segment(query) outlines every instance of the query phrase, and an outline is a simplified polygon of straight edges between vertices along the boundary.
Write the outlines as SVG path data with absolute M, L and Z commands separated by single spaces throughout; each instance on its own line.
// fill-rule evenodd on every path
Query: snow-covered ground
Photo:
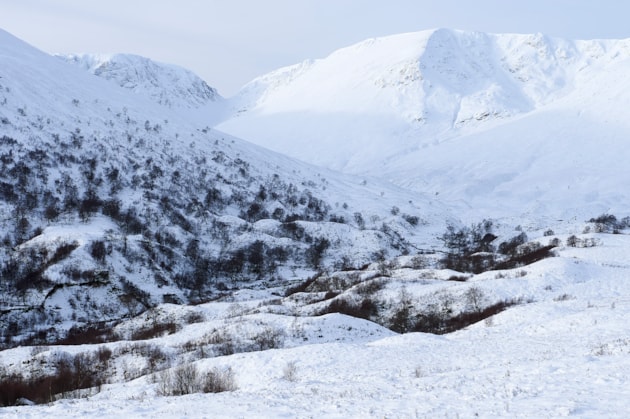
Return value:
M 83 399 L 61 400 L 50 405 L 3 408 L 0 412 L 4 417 L 337 417 L 625 417 L 630 406 L 630 328 L 627 321 L 630 311 L 630 294 L 627 282 L 629 265 L 619 263 L 630 250 L 630 235 L 593 235 L 602 244 L 592 248 L 561 248 L 558 256 L 512 271 L 488 272 L 474 277 L 467 283 L 439 281 L 437 288 L 454 291 L 477 285 L 489 297 L 524 297 L 528 301 L 463 330 L 443 336 L 419 333 L 398 335 L 367 321 L 336 314 L 317 317 L 265 314 L 262 308 L 273 307 L 275 311 L 290 303 L 288 299 L 259 307 L 261 295 L 230 303 L 211 303 L 194 308 L 206 315 L 206 322 L 192 324 L 170 336 L 154 339 L 156 343 L 167 351 L 218 327 L 228 325 L 244 336 L 262 325 L 272 325 L 287 331 L 283 348 L 213 357 L 194 361 L 199 370 L 232 367 L 238 388 L 232 392 L 169 397 L 156 395 L 157 385 L 147 376 L 126 383 L 106 385 L 100 393 Z M 424 288 L 434 291 L 436 286 L 413 286 L 421 271 L 407 271 L 393 278 L 388 293 L 403 287 L 419 302 Z M 32 348 L 18 348 L 0 353 L 0 363 L 15 367 L 31 357 Z M 45 349 L 79 351 L 92 349 L 85 346 Z M 256 306 L 262 313 L 249 315 Z

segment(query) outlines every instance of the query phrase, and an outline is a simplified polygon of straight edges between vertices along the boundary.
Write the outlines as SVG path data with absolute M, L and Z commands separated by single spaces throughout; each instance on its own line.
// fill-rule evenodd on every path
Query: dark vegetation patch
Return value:
M 351 301 L 345 297 L 341 297 L 333 300 L 323 309 L 319 311 L 318 315 L 322 315 L 332 313 L 338 313 L 368 320 L 378 314 L 378 307 L 375 301 L 370 298 L 364 298 L 357 301 Z
M 146 340 L 167 335 L 173 334 L 180 330 L 181 330 L 181 326 L 171 320 L 166 322 L 155 322 L 149 325 L 133 331 L 131 337 L 132 340 Z
M 520 304 L 524 301 L 517 299 L 511 299 L 498 302 L 490 305 L 480 310 L 468 310 L 449 317 L 445 317 L 436 312 L 430 312 L 418 314 L 413 321 L 413 325 L 410 331 L 438 334 L 444 334 L 451 333 L 488 318 L 503 311 L 512 306 Z
M 48 374 L 26 377 L 20 374 L 11 374 L 2 378 L 0 382 L 0 406 L 10 406 L 27 401 L 35 403 L 48 403 L 62 398 L 77 397 L 81 394 L 78 390 L 95 388 L 98 390 L 105 381 L 111 352 L 107 349 L 102 349 L 94 353 L 80 353 L 74 356 L 67 355 L 58 357 L 53 366 L 54 372 Z
M 462 272 L 469 272 L 477 274 L 491 270 L 504 269 L 510 269 L 528 265 L 549 257 L 554 257 L 553 249 L 561 243 L 552 240 L 549 245 L 542 245 L 537 242 L 528 242 L 527 234 L 521 233 L 495 246 L 497 236 L 492 233 L 493 223 L 487 219 L 477 224 L 474 224 L 470 227 L 464 227 L 457 229 L 451 225 L 440 238 L 447 250 L 441 261 L 442 267 Z

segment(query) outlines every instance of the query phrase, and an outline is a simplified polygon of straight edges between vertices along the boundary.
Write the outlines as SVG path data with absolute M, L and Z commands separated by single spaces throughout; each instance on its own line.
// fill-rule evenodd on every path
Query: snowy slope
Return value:
M 627 77 L 630 41 L 573 41 L 554 39 L 539 35 L 483 34 L 440 29 L 369 40 L 340 50 L 323 59 L 284 68 L 248 83 L 233 101 L 237 113 L 218 128 L 304 160 L 354 173 L 374 173 L 406 187 L 435 194 L 492 215 L 529 214 L 563 217 L 588 203 L 591 212 L 629 204 L 628 195 L 615 186 L 628 181 L 620 163 L 626 159 L 628 124 L 623 112 L 630 100 Z
M 461 54 L 477 54 L 458 32 L 438 31 L 391 38 L 395 40 L 418 37 L 425 42 L 414 54 L 430 50 L 436 64 L 425 69 L 435 87 L 425 105 L 436 114 L 436 132 L 447 132 L 433 142 L 391 159 L 373 170 L 431 194 L 412 192 L 371 177 L 344 175 L 297 161 L 206 127 L 202 121 L 97 77 L 32 48 L 3 31 L 0 37 L 0 221 L 4 235 L 0 247 L 0 323 L 3 349 L 0 353 L 0 399 L 19 374 L 26 379 L 64 371 L 83 380 L 100 375 L 106 379 L 85 390 L 54 395 L 48 382 L 45 397 L 64 397 L 44 405 L 0 407 L 1 417 L 429 417 L 626 417 L 629 407 L 630 352 L 628 263 L 630 220 L 584 224 L 601 209 L 621 209 L 626 201 L 623 146 L 626 62 L 623 42 L 569 43 L 564 55 L 575 67 L 562 67 L 547 55 L 544 37 L 465 35 L 470 39 L 515 50 L 505 61 L 516 75 L 484 88 L 483 69 L 471 64 L 461 73 L 450 71 L 459 59 L 446 53 L 459 38 Z M 489 215 L 502 217 L 493 228 L 499 242 L 524 233 L 541 245 L 555 242 L 551 257 L 534 263 L 464 275 L 441 267 L 438 236 L 457 215 L 478 220 Z M 229 367 L 236 384 L 231 392 L 164 396 L 170 370 L 189 365 L 202 375 Z M 394 333 L 400 319 L 416 327 L 427 319 L 441 319 L 506 301 L 514 302 L 506 310 L 450 334 Z M 74 324 L 94 325 L 104 321 L 109 342 L 98 343 L 98 334 L 82 344 L 49 344 Z M 339 127 L 347 127 L 343 109 L 365 123 L 367 111 L 384 114 L 365 94 L 360 113 L 351 113 L 354 103 L 338 100 Z M 245 120 L 262 104 L 270 79 L 251 90 Z M 391 119 L 384 118 L 382 128 L 404 127 L 409 121 L 392 106 Z M 296 81 L 322 63 L 315 62 L 281 72 Z M 379 52 L 395 56 L 407 53 L 391 44 Z M 362 310 L 363 319 L 341 314 L 341 308 Z M 477 94 L 483 96 L 489 115 L 479 114 Z M 312 252 L 325 238 L 330 244 L 322 253 Z M 431 197 L 437 194 L 453 202 L 452 208 Z M 383 63 L 365 59 L 364 71 Z M 393 97 L 391 86 L 384 86 L 382 98 Z M 378 39 L 355 49 L 372 49 Z M 299 134 L 316 135 L 316 125 Z M 202 305 L 171 304 L 201 300 Z M 565 183 L 577 175 L 581 183 Z
M 177 66 L 157 63 L 147 58 L 131 54 L 74 54 L 70 55 L 56 55 L 61 59 L 74 64 L 98 76 L 115 82 L 122 87 L 147 96 L 160 104 L 170 107 L 197 107 L 222 99 L 218 93 L 192 72 Z
M 420 307 L 423 293 L 443 292 L 456 294 L 474 285 L 490 297 L 510 295 L 527 297 L 530 301 L 451 335 L 439 336 L 420 333 L 396 335 L 364 320 L 338 315 L 312 317 L 271 314 L 264 308 L 280 310 L 291 302 L 237 297 L 236 303 L 215 302 L 192 308 L 163 307 L 163 316 L 181 317 L 190 309 L 204 315 L 205 321 L 186 326 L 180 332 L 144 342 L 116 342 L 108 345 L 114 354 L 111 362 L 133 375 L 147 366 L 128 350 L 156 344 L 174 362 L 190 362 L 200 370 L 232 368 L 238 389 L 229 392 L 168 397 L 159 395 L 161 376 L 144 375 L 124 383 L 117 382 L 104 386 L 99 394 L 76 400 L 61 400 L 47 406 L 4 407 L 0 412 L 7 417 L 160 417 L 215 417 L 444 417 L 625 417 L 628 410 L 630 359 L 630 333 L 627 320 L 630 310 L 630 299 L 625 282 L 628 266 L 616 263 L 630 249 L 628 235 L 596 235 L 602 246 L 585 249 L 561 248 L 559 256 L 515 271 L 479 274 L 468 283 L 428 280 L 431 285 L 420 286 L 417 279 L 424 271 L 400 272 L 391 283 L 393 293 L 405 289 L 416 306 Z M 270 325 L 286 330 L 284 346 L 273 349 L 224 355 L 195 355 L 186 351 L 186 342 L 198 342 L 217 331 L 231 328 L 243 339 Z M 67 347 L 18 348 L 0 353 L 0 361 L 9 370 L 30 368 L 32 357 L 40 362 L 49 357 L 97 350 L 99 345 Z
M 617 182 L 627 182 L 624 169 L 611 162 L 622 161 L 627 130 L 623 111 L 629 99 L 624 88 L 628 54 L 628 41 L 574 41 L 555 39 L 540 35 L 486 34 L 440 29 L 369 40 L 333 53 L 329 57 L 284 68 L 251 81 L 236 97 L 224 101 L 200 79 L 185 70 L 129 55 L 85 55 L 66 58 L 79 66 L 160 103 L 168 103 L 202 126 L 217 124 L 217 128 L 310 163 L 357 174 L 380 177 L 406 188 L 438 196 L 457 209 L 458 216 L 474 220 L 486 217 L 520 217 L 532 222 L 542 217 L 553 219 L 588 218 L 594 214 L 622 209 L 630 203 L 626 194 L 616 188 Z
M 219 131 L 209 129 L 196 116 L 167 110 L 157 104 L 146 87 L 138 88 L 137 95 L 128 94 L 127 89 L 113 88 L 111 84 L 39 51 L 5 32 L 0 32 L 2 36 L 1 51 L 4 62 L 0 80 L 2 84 L 2 116 L 7 119 L 1 132 L 12 135 L 21 132 L 20 138 L 33 137 L 46 140 L 46 135 L 56 132 L 67 135 L 78 127 L 85 130 L 83 135 L 87 141 L 92 133 L 99 140 L 103 137 L 102 145 L 119 148 L 129 141 L 128 134 L 138 134 L 149 142 L 166 143 L 171 151 L 181 153 L 181 157 L 192 155 L 216 159 L 207 163 L 207 167 L 220 166 L 219 160 L 237 160 L 240 156 L 254 177 L 266 178 L 275 174 L 284 182 L 293 183 L 301 190 L 313 189 L 313 194 L 321 197 L 340 211 L 352 215 L 352 211 L 361 210 L 369 211 L 365 216 L 368 225 L 375 211 L 389 214 L 392 205 L 398 205 L 401 211 L 423 208 L 430 212 L 427 217 L 438 216 L 443 221 L 445 208 L 431 197 L 411 192 L 369 176 L 349 176 L 307 164 L 257 146 Z M 172 83 L 160 84 L 161 95 L 184 88 L 177 83 L 185 78 L 179 77 Z M 164 159 L 157 151 L 153 158 Z M 186 70 L 182 70 L 183 74 L 196 77 Z M 222 100 L 215 94 L 213 100 Z M 347 208 L 340 208 L 345 201 Z M 216 158 L 217 153 L 225 157 Z M 144 64 L 146 59 L 138 58 Z
M 405 190 L 375 178 L 347 176 L 305 164 L 211 129 L 194 112 L 180 111 L 158 103 L 33 48 L 5 32 L 0 32 L 0 156 L 0 219 L 3 235 L 0 257 L 2 335 L 14 344 L 38 328 L 65 321 L 64 326 L 45 329 L 53 335 L 75 324 L 119 319 L 166 301 L 184 302 L 209 297 L 239 286 L 275 286 L 337 265 L 359 266 L 380 258 L 435 245 L 433 238 L 450 218 L 448 210 L 433 198 Z M 26 324 L 17 334 L 11 331 L 19 323 Z
M 56 57 L 73 64 L 95 75 L 111 81 L 122 87 L 130 90 L 164 106 L 189 113 L 194 112 L 200 119 L 207 120 L 206 124 L 211 124 L 223 117 L 224 107 L 224 100 L 215 89 L 210 86 L 191 71 L 175 65 L 159 63 L 138 55 L 117 53 L 119 54 L 84 54 L 56 55 Z

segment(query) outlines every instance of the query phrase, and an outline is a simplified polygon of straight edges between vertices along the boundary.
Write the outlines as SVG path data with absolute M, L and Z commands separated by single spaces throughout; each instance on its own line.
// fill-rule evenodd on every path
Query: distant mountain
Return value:
M 139 94 L 145 95 L 157 103 L 170 107 L 197 108 L 223 99 L 215 89 L 189 70 L 174 65 L 158 63 L 145 57 L 131 54 L 72 54 L 70 55 L 56 55 L 57 57 L 74 64 L 102 78 L 116 82 L 120 86 Z
M 225 99 L 212 87 L 191 71 L 175 65 L 156 62 L 148 58 L 131 54 L 119 54 L 78 54 L 56 55 L 56 57 L 75 65 L 97 76 L 105 79 L 163 106 L 170 108 L 175 112 L 183 113 L 190 117 L 194 117 L 206 126 L 215 124 L 225 118 L 227 110 Z
M 570 216 L 587 205 L 591 212 L 629 206 L 630 198 L 621 185 L 630 181 L 630 174 L 619 165 L 630 157 L 627 141 L 630 131 L 626 110 L 630 101 L 630 83 L 624 75 L 630 70 L 630 40 L 574 41 L 555 39 L 540 35 L 489 34 L 440 29 L 373 39 L 336 51 L 328 57 L 277 70 L 246 85 L 233 101 L 235 115 L 217 128 L 303 160 L 352 173 L 378 175 L 415 190 L 433 193 L 453 202 L 461 202 L 483 214 L 503 215 L 518 214 Z

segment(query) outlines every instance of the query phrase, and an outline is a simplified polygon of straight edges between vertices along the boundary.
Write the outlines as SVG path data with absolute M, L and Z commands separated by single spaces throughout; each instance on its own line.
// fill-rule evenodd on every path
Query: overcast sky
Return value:
M 158 61 L 178 64 L 194 71 L 226 97 L 234 94 L 238 88 L 255 77 L 282 66 L 293 64 L 309 58 L 322 58 L 337 49 L 371 37 L 442 27 L 475 31 L 525 33 L 541 32 L 551 36 L 576 39 L 611 38 L 630 38 L 630 2 L 621 0 L 254 0 L 0 0 L 0 27 L 46 52 L 125 52 L 143 55 Z

